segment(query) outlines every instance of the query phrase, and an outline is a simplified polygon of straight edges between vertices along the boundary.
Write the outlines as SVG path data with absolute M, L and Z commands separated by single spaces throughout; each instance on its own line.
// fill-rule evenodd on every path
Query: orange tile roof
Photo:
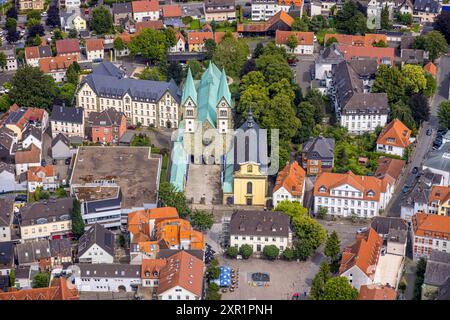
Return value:
M 190 249 L 198 249 L 203 250 L 205 245 L 205 241 L 204 237 L 202 233 L 193 229 L 189 221 L 180 218 L 178 219 L 166 219 L 161 221 L 157 223 L 156 230 L 156 239 L 163 239 L 171 246 L 175 246 L 179 245 L 182 241 L 186 240 L 190 242 Z
M 265 22 L 254 23 L 244 24 L 238 24 L 237 27 L 237 32 L 251 32 L 249 33 L 256 32 L 265 32 L 267 31 L 273 26 L 280 21 L 284 23 L 289 27 L 293 25 L 294 19 L 289 14 L 282 10 L 281 10 L 267 21 Z
M 213 28 L 212 27 L 209 23 L 205 23 L 202 27 L 202 31 L 206 31 L 213 32 Z
M 40 158 L 41 150 L 33 144 L 31 144 L 31 148 L 29 150 L 17 151 L 15 155 L 15 163 L 17 164 L 38 163 L 40 162 Z
M 182 39 L 183 42 L 185 42 L 185 38 L 184 37 L 181 33 L 181 32 L 178 31 L 176 35 L 176 41 L 179 41 L 177 40 Z
M 301 196 L 303 191 L 303 185 L 304 187 L 306 173 L 304 169 L 299 165 L 297 161 L 295 161 L 292 163 L 287 165 L 278 173 L 273 191 L 274 193 L 282 187 L 292 195 L 295 196 Z
M 128 214 L 128 231 L 136 237 L 140 233 L 149 233 L 148 226 L 150 220 L 154 220 L 158 221 L 163 219 L 178 218 L 178 214 L 176 208 L 172 207 L 160 207 L 162 208 L 157 208 L 141 210 L 135 211 Z M 145 238 L 144 236 L 140 238 Z
M 87 51 L 91 51 L 104 50 L 104 44 L 102 39 L 87 39 L 85 42 L 86 49 Z
M 152 0 L 150 1 L 132 1 L 132 11 L 133 13 L 140 12 L 150 12 L 159 11 L 159 4 L 158 0 Z
M 48 73 L 53 72 L 58 70 L 67 69 L 72 63 L 78 59 L 76 55 L 69 55 L 67 56 L 61 56 L 45 58 L 39 60 L 39 64 L 41 72 Z
M 56 50 L 58 55 L 65 54 L 71 54 L 80 53 L 81 49 L 80 48 L 80 44 L 78 39 L 64 39 L 60 40 L 56 40 Z
M 384 127 L 379 136 L 376 143 L 379 144 L 398 147 L 403 148 L 407 148 L 411 143 L 409 140 L 411 134 L 411 130 L 404 125 L 399 119 L 395 119 L 389 123 L 386 127 Z
M 181 6 L 177 5 L 167 5 L 162 7 L 162 14 L 164 18 L 182 17 L 182 11 Z
M 32 47 L 26 47 L 25 50 L 25 57 L 27 60 L 30 59 L 35 59 L 40 58 L 39 46 L 34 46 Z
M 45 116 L 46 112 L 44 109 L 37 108 L 33 108 L 29 107 L 31 108 L 26 108 L 26 110 L 22 117 L 15 122 L 16 123 L 7 123 L 16 126 L 21 129 L 20 130 L 24 129 L 26 124 L 31 120 L 35 121 L 39 120 L 42 123 L 44 119 L 44 114 Z M 0 121 L 0 125 L 4 125 L 10 113 L 19 111 L 20 107 L 15 103 L 14 104 L 10 106 L 8 110 L 1 119 Z
M 137 34 L 141 32 L 142 30 L 146 29 L 150 29 L 159 30 L 164 28 L 164 25 L 162 20 L 153 21 L 149 20 L 151 21 L 147 21 L 137 22 L 135 25 Z
M 386 157 L 380 157 L 377 161 L 377 168 L 375 173 L 374 174 L 375 177 L 382 178 L 386 176 L 390 176 L 392 179 L 397 180 L 401 173 L 404 166 L 405 166 L 406 162 L 405 160 L 397 159 Z
M 430 205 L 433 201 L 434 202 L 444 203 L 450 200 L 450 186 L 433 186 L 429 197 L 429 203 Z
M 285 45 L 287 42 L 289 37 L 292 35 L 296 36 L 298 43 L 298 45 L 313 45 L 314 33 L 312 32 L 305 32 L 289 31 L 285 31 L 277 30 L 276 33 L 276 43 L 280 45 L 283 44 Z
M 188 44 L 200 44 L 204 43 L 207 39 L 214 39 L 214 35 L 213 32 L 201 32 L 196 31 L 192 32 L 188 32 L 187 34 L 188 40 Z
M 373 47 L 357 46 L 353 46 L 339 45 L 338 47 L 341 52 L 343 52 L 344 56 L 347 61 L 357 58 L 370 58 L 377 59 L 379 64 L 383 58 L 389 58 L 391 65 L 395 64 L 394 63 L 394 48 Z
M 115 37 L 118 38 L 120 37 L 125 45 L 129 43 L 133 37 L 134 36 L 128 33 L 124 32 L 124 33 L 119 34 Z
M 50 177 L 55 176 L 55 168 L 52 164 L 44 167 L 41 166 L 29 168 L 27 172 L 27 178 L 28 182 L 42 182 L 46 177 Z
M 157 295 L 161 294 L 175 287 L 179 286 L 200 297 L 202 296 L 204 262 L 184 251 L 179 251 L 179 252 L 167 258 L 167 265 L 162 269 L 160 274 L 159 285 L 157 289 Z
M 350 171 L 346 173 L 338 173 L 324 172 L 318 177 L 314 185 L 314 196 L 330 196 L 331 189 L 347 184 L 358 190 L 359 192 L 363 193 L 362 200 L 380 201 L 380 193 L 386 192 L 387 185 L 393 183 L 393 179 L 389 177 L 384 179 L 380 179 L 373 176 L 362 176 L 356 175 Z M 371 190 L 375 193 L 373 197 L 369 197 L 367 193 Z M 320 192 L 319 190 L 322 186 L 326 188 L 326 192 Z M 337 197 L 335 194 L 333 197 Z
M 424 71 L 429 73 L 435 77 L 436 77 L 437 73 L 437 68 L 435 64 L 434 63 L 430 61 L 423 67 Z
M 343 253 L 339 270 L 339 274 L 342 274 L 354 266 L 356 266 L 369 277 L 373 278 L 378 260 L 380 250 L 383 243 L 383 240 L 372 227 L 366 233 L 356 235 L 356 241 L 353 245 L 346 248 Z
M 57 278 L 52 281 L 52 285 L 47 288 L 40 288 L 32 289 L 16 290 L 9 292 L 0 292 L 0 300 L 79 300 L 78 292 L 76 288 L 69 288 L 67 284 L 67 280 L 63 278 Z
M 226 34 L 226 32 L 215 32 L 214 35 L 214 40 L 217 44 L 221 42 L 223 38 Z M 231 33 L 234 38 L 237 39 L 238 37 L 238 36 L 237 32 L 232 32 L 234 33 Z
M 360 300 L 396 300 L 397 296 L 397 294 L 394 288 L 388 286 L 377 284 L 376 285 L 372 284 L 370 285 L 362 285 L 360 288 L 359 294 L 357 299 Z
M 438 236 L 442 239 L 444 236 L 449 237 L 450 233 L 450 216 L 434 215 L 429 215 L 422 213 L 416 213 L 412 218 L 413 231 L 416 236 L 422 236 L 434 237 Z
M 167 263 L 166 259 L 142 259 L 141 272 L 141 279 L 159 279 L 160 274 L 161 270 L 165 267 Z
M 336 39 L 338 44 L 342 45 L 355 46 L 362 46 L 369 47 L 373 46 L 375 42 L 384 41 L 387 45 L 387 36 L 383 34 L 367 34 L 364 36 L 358 35 L 336 34 L 326 34 L 324 38 L 324 43 L 327 43 L 329 39 L 334 38 Z

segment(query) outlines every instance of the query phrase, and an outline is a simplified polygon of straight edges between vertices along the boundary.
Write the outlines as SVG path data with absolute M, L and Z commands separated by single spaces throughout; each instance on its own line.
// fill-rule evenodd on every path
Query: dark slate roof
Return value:
M 0 275 L 0 292 L 6 292 L 10 286 L 10 279 L 9 275 Z
M 112 9 L 112 13 L 115 14 L 123 14 L 132 13 L 132 7 L 131 3 L 113 3 Z
M 141 265 L 119 264 L 76 264 L 79 268 L 81 273 L 81 277 L 86 278 L 140 278 L 141 269 Z
M 159 259 L 163 259 L 168 258 L 173 255 L 176 254 L 182 250 L 166 249 L 160 249 L 157 253 L 156 258 Z M 204 251 L 202 250 L 183 250 L 184 251 L 189 254 L 201 260 L 202 262 L 204 259 Z
M 0 227 L 9 227 L 10 225 L 11 218 L 14 214 L 13 209 L 14 201 L 6 199 L 7 198 L 0 198 Z
M 416 37 L 413 35 L 409 33 L 407 33 L 403 35 L 401 39 L 401 43 L 400 48 L 403 49 L 411 49 L 415 40 Z
M 49 241 L 51 256 L 54 257 L 72 257 L 72 248 L 70 240 L 66 238 L 61 238 L 63 239 L 54 239 Z
M 408 232 L 407 230 L 402 230 L 391 228 L 389 231 L 388 235 L 387 233 L 387 238 L 388 242 L 395 242 L 403 244 L 406 244 Z
M 42 259 L 47 259 L 51 257 L 51 253 L 48 240 L 40 240 L 36 241 L 28 242 L 16 245 L 16 249 L 18 261 L 19 265 L 32 263 L 37 262 Z
M 450 276 L 450 253 L 442 252 L 435 250 L 433 250 L 428 258 L 427 263 L 425 274 L 424 283 L 428 285 L 439 286 L 443 285 Z
M 87 214 L 94 213 L 98 213 L 110 211 L 113 208 L 121 209 L 122 197 L 122 193 L 120 189 L 120 187 L 117 194 L 117 195 L 112 198 L 92 201 L 87 201 L 83 202 L 84 212 Z
M 424 163 L 423 166 L 444 171 L 450 172 L 450 142 L 446 142 L 440 149 L 431 152 L 428 158 Z
M 232 215 L 230 223 L 230 235 L 243 235 L 266 236 L 278 236 L 287 237 L 290 230 L 290 217 L 281 212 L 269 211 L 237 211 Z
M 90 112 L 88 121 L 90 125 L 97 126 L 120 126 L 122 121 L 124 118 L 124 113 L 116 111 L 115 109 L 111 108 L 110 108 L 100 112 Z
M 338 46 L 335 42 L 322 51 L 319 57 L 319 62 L 323 62 L 327 61 L 328 62 L 337 64 L 338 63 L 345 60 L 343 53 L 339 50 Z
M 432 13 L 438 13 L 440 8 L 440 4 L 436 1 L 430 0 L 415 0 L 414 3 L 413 10 L 416 11 L 426 11 Z
M 14 246 L 15 246 L 13 242 L 0 242 L 0 268 L 8 268 L 14 265 Z
M 50 45 L 46 45 L 44 46 L 40 46 L 38 47 L 39 51 L 39 54 L 40 58 L 48 57 L 52 57 L 52 52 L 51 47 Z
M 30 273 L 30 266 L 23 266 L 16 268 L 15 273 L 15 278 L 18 279 L 29 279 Z
M 426 58 L 426 54 L 424 50 L 418 49 L 402 49 L 401 52 L 401 57 L 402 61 L 408 64 L 422 64 Z
M 79 240 L 78 247 L 78 257 L 84 254 L 92 245 L 96 244 L 103 249 L 112 256 L 114 256 L 114 249 L 115 245 L 114 240 L 114 234 L 110 231 L 105 228 L 100 224 L 96 223 L 85 232 Z
M 317 137 L 311 139 L 304 143 L 302 147 L 303 153 L 306 153 L 308 159 L 334 159 L 334 154 L 335 142 L 334 138 Z
M 387 235 L 391 229 L 408 231 L 408 226 L 405 220 L 401 219 L 402 218 L 377 216 L 372 221 L 371 226 L 378 234 Z
M 47 223 L 50 221 L 56 221 L 60 220 L 63 221 L 71 219 L 71 215 L 73 207 L 73 198 L 63 198 L 61 199 L 52 199 L 45 201 L 30 203 L 20 209 L 19 213 L 21 218 L 21 225 L 27 226 L 30 225 L 43 223 Z
M 446 281 L 440 287 L 438 291 L 437 301 L 438 300 L 450 300 L 450 277 L 448 277 Z
M 4 162 L 0 162 L 0 173 L 4 171 L 7 171 L 13 174 L 15 174 L 15 166 L 13 164 L 9 164 Z
M 13 131 L 5 127 L 1 127 L 3 128 L 0 128 L 0 146 L 3 146 L 5 149 L 10 150 L 13 143 L 13 139 L 14 135 L 15 135 Z
M 25 130 L 23 134 L 23 140 L 30 136 L 30 135 L 34 137 L 40 141 L 42 141 L 42 136 L 43 134 L 41 128 L 36 128 L 35 126 L 29 125 Z
M 174 98 L 179 103 L 181 99 L 177 85 L 172 81 L 168 82 L 160 81 L 142 80 L 127 78 L 117 75 L 121 75 L 124 73 L 112 64 L 108 64 L 102 63 L 94 69 L 93 73 L 84 78 L 83 83 L 87 83 L 96 93 L 100 97 L 122 98 L 127 93 L 135 100 L 142 101 L 157 102 L 168 90 Z M 100 68 L 98 72 L 96 68 Z
M 254 162 L 260 164 L 260 169 L 262 173 L 267 173 L 269 159 L 267 153 L 268 152 L 267 137 L 265 133 L 260 131 L 260 127 L 253 117 L 253 114 L 250 109 L 246 120 L 236 132 L 235 135 L 233 144 L 234 154 L 234 171 L 239 170 L 241 163 L 250 162 Z
M 83 118 L 83 108 L 79 107 L 72 107 L 54 106 L 52 111 L 51 118 L 52 121 L 57 121 L 73 123 L 82 124 Z
M 67 137 L 62 133 L 58 133 L 58 134 L 52 141 L 51 146 L 52 148 L 60 141 L 66 145 L 67 146 L 71 145 L 70 144 L 70 141 L 68 137 Z

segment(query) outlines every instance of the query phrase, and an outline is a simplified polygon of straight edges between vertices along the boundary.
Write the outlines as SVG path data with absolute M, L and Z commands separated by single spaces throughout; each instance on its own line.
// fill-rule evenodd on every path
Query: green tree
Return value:
M 21 106 L 32 106 L 45 109 L 50 110 L 57 92 L 55 83 L 52 77 L 43 73 L 40 69 L 27 65 L 18 69 L 14 75 L 10 83 L 11 85 L 11 89 L 9 93 L 11 100 Z
M 283 212 L 287 215 L 292 219 L 299 216 L 307 216 L 308 214 L 308 209 L 304 208 L 300 202 L 296 201 L 293 201 L 285 200 L 280 202 L 274 210 L 275 211 Z
M 264 256 L 270 260 L 275 260 L 279 255 L 279 249 L 277 246 L 273 245 L 266 245 L 268 246 L 264 246 L 263 251 Z
M 38 35 L 36 35 L 34 39 L 33 44 L 35 46 L 40 46 L 42 42 L 42 40 L 40 36 Z
M 67 192 L 64 188 L 60 187 L 59 186 L 56 190 L 56 194 L 57 198 L 64 198 L 68 196 Z
M 84 221 L 81 215 L 81 209 L 80 202 L 76 199 L 73 200 L 72 221 L 72 232 L 75 238 L 78 239 L 84 234 L 84 230 L 85 226 Z
M 425 275 L 427 262 L 425 258 L 421 257 L 418 261 L 416 267 L 416 277 L 414 285 L 413 298 L 413 300 L 421 300 L 422 284 L 423 286 L 424 281 L 424 277 Z
M 431 98 L 435 93 L 437 89 L 437 82 L 433 75 L 427 72 L 425 74 L 426 82 L 426 86 L 424 90 L 423 89 L 423 93 L 426 97 Z
M 17 20 L 13 18 L 7 18 L 5 24 L 5 30 L 16 29 L 17 27 Z
M 32 10 L 27 13 L 27 21 L 33 19 L 40 21 L 41 19 L 41 15 L 39 11 L 37 10 Z
M 306 141 L 311 137 L 313 130 L 315 126 L 315 118 L 316 108 L 310 103 L 305 101 L 301 102 L 298 108 L 299 112 L 298 116 L 301 122 L 301 126 L 298 130 L 295 137 L 295 143 L 302 143 Z
M 186 199 L 185 195 L 182 191 L 178 191 L 176 187 L 172 184 L 167 182 L 163 182 L 160 186 L 159 191 L 159 198 L 163 206 L 168 206 L 176 208 L 179 215 L 183 218 L 187 216 L 190 212 Z
M 113 21 L 112 16 L 110 12 L 104 5 L 97 7 L 92 10 L 92 18 L 90 24 L 91 29 L 95 31 L 98 34 L 105 34 L 109 33 L 114 30 L 113 25 Z
M 290 248 L 286 248 L 283 252 L 283 258 L 286 260 L 290 261 L 294 259 L 295 258 L 295 254 L 294 250 Z
M 314 15 L 311 19 L 309 23 L 309 30 L 315 33 L 316 33 L 320 30 L 322 30 L 328 28 L 328 23 L 325 17 L 321 15 Z
M 118 37 L 114 40 L 113 45 L 115 50 L 121 51 L 125 49 L 125 45 L 121 37 Z
M 49 285 L 50 278 L 50 274 L 46 272 L 38 272 L 40 273 L 36 274 L 32 281 L 32 288 L 47 288 Z
M 288 38 L 286 42 L 286 45 L 293 51 L 297 48 L 298 44 L 298 40 L 296 36 L 297 35 L 291 34 Z
M 441 32 L 435 30 L 430 32 L 425 36 L 425 48 L 429 53 L 429 58 L 433 61 L 438 58 L 442 55 L 448 52 L 448 46 L 446 40 L 444 36 Z
M 301 240 L 305 240 L 309 242 L 314 250 L 318 248 L 322 244 L 326 238 L 327 233 L 323 226 L 315 220 L 308 216 L 297 216 L 292 219 L 292 223 L 298 239 Z
M 422 121 L 426 121 L 429 119 L 430 113 L 430 108 L 428 99 L 423 95 L 421 94 L 417 94 L 412 96 L 411 96 L 408 102 L 408 106 L 410 107 L 412 114 L 413 118 L 418 126 Z
M 444 101 L 439 105 L 438 114 L 439 123 L 441 127 L 446 128 L 450 128 L 450 101 Z
M 77 62 L 75 60 L 68 68 L 66 74 L 67 82 L 72 84 L 75 86 L 77 86 L 79 81 L 79 75 L 81 71 L 81 68 Z
M 313 254 L 315 249 L 313 247 L 311 243 L 308 239 L 300 239 L 298 242 L 297 240 L 295 254 L 298 259 L 302 261 L 305 261 Z
M 320 268 L 318 272 L 313 279 L 310 291 L 310 298 L 314 300 L 322 300 L 324 295 L 325 287 L 325 286 L 327 282 L 332 276 L 329 265 L 325 262 L 321 263 Z
M 388 98 L 388 102 L 395 102 L 404 97 L 405 93 L 405 82 L 404 77 L 401 71 L 396 67 L 390 67 L 386 65 L 380 65 L 376 74 L 376 77 L 372 88 L 372 92 L 379 93 L 386 93 Z
M 303 18 L 295 18 L 291 28 L 292 31 L 300 31 L 305 32 L 309 31 L 309 17 L 305 14 L 301 17 Z
M 219 269 L 218 263 L 216 259 L 213 259 L 211 262 L 210 266 L 207 268 L 208 278 L 211 280 L 218 279 L 220 275 L 220 267 Z
M 393 27 L 392 26 L 390 22 L 389 11 L 387 4 L 382 8 L 381 15 L 381 28 L 384 30 L 389 30 Z
M 416 130 L 416 126 L 415 121 L 412 115 L 411 109 L 402 101 L 398 101 L 397 103 L 391 105 L 391 114 L 390 118 L 393 120 L 394 119 L 399 119 L 403 123 L 410 129 L 415 131 Z
M 239 249 L 239 253 L 244 259 L 248 259 L 253 253 L 253 247 L 247 244 L 242 244 Z
M 175 46 L 177 42 L 176 37 L 176 32 L 173 28 L 169 27 L 163 30 L 163 32 L 165 37 L 167 49 L 168 48 Z
M 134 136 L 131 141 L 130 145 L 133 146 L 151 146 L 150 138 L 145 134 L 140 133 L 140 134 Z
M 226 255 L 230 258 L 236 258 L 239 253 L 239 251 L 236 247 L 232 246 L 234 247 L 228 247 L 225 253 L 226 253 Z
M 424 71 L 422 67 L 418 65 L 407 64 L 403 66 L 402 71 L 406 91 L 411 94 L 416 94 L 423 91 L 426 88 L 427 82 Z
M 321 206 L 319 206 L 319 209 L 317 214 L 317 218 L 321 219 L 325 219 L 328 212 L 328 211 L 327 207 Z
M 213 60 L 219 68 L 224 68 L 228 75 L 235 79 L 239 78 L 240 71 L 245 64 L 247 60 L 249 53 L 249 49 L 246 43 L 239 39 L 235 39 L 234 37 L 226 37 L 218 44 L 216 49 L 213 55 Z
M 324 250 L 324 254 L 332 261 L 338 260 L 337 259 L 340 252 L 340 241 L 338 236 L 336 232 L 334 230 L 327 238 Z
M 60 40 L 64 39 L 64 35 L 62 31 L 58 28 L 54 30 L 54 32 L 53 39 L 56 40 Z
M 335 277 L 328 280 L 325 285 L 323 295 L 323 300 L 356 300 L 358 296 L 358 290 L 355 288 L 353 288 L 345 277 Z
M 70 107 L 73 106 L 76 87 L 77 86 L 72 83 L 68 82 L 58 89 L 58 98 L 65 103 L 65 105 Z
M 27 28 L 30 29 L 34 26 L 39 25 L 40 25 L 40 18 L 38 19 L 30 18 L 32 19 L 28 19 L 27 24 Z
M 12 103 L 7 95 L 2 95 L 4 96 L 0 96 L 0 112 L 6 112 L 9 108 Z
M 78 37 L 78 33 L 76 29 L 75 28 L 71 28 L 73 29 L 70 29 L 68 34 L 68 38 L 76 38 Z
M 141 32 L 129 42 L 128 46 L 131 55 L 137 55 L 139 54 L 148 59 L 152 61 L 161 61 L 165 58 L 168 47 L 167 46 L 166 38 L 164 33 L 160 31 L 152 29 L 145 29 Z
M 173 62 L 170 62 L 168 67 L 167 70 L 167 79 L 173 79 L 177 85 L 181 85 L 180 84 L 185 77 L 183 70 L 183 69 L 180 63 L 175 61 L 171 61 Z
M 193 227 L 201 231 L 205 231 L 211 229 L 211 228 L 214 223 L 214 216 L 211 212 L 201 211 L 196 211 L 190 214 L 190 216 L 191 222 Z
M 187 63 L 187 65 L 189 69 L 190 67 L 193 78 L 197 80 L 200 79 L 203 69 L 203 68 L 200 62 L 196 60 L 192 60 Z
M 387 48 L 388 47 L 387 43 L 382 40 L 378 40 L 380 41 L 374 43 L 373 45 L 374 47 L 378 47 Z
M 442 33 L 445 37 L 448 43 L 450 44 L 450 12 L 448 11 L 442 11 L 435 19 L 434 25 L 434 29 Z
M 284 78 L 288 79 L 290 82 L 293 77 L 292 71 L 288 64 L 286 59 L 282 56 L 278 54 L 265 54 L 256 59 L 256 65 L 258 70 L 261 71 L 265 78 L 268 83 L 274 83 L 279 81 Z
M 206 60 L 212 60 L 216 51 L 217 44 L 216 43 L 213 39 L 207 39 L 205 42 L 205 56 Z
M 218 285 L 217 284 L 212 282 L 213 283 L 209 283 L 207 291 L 206 300 L 219 300 L 221 299 L 221 295 L 219 292 L 220 289 Z
M 10 287 L 15 287 L 15 278 L 16 280 L 15 274 L 15 270 L 14 268 L 10 270 L 9 277 L 9 281 Z
M 1 68 L 3 72 L 4 70 L 7 65 L 7 57 L 5 53 L 4 52 L 0 52 L 0 70 Z
M 366 32 L 367 28 L 366 18 L 362 12 L 358 10 L 357 3 L 353 1 L 346 1 L 343 6 L 342 10 L 339 10 L 336 15 L 336 26 L 337 30 L 341 33 L 350 34 L 363 34 Z

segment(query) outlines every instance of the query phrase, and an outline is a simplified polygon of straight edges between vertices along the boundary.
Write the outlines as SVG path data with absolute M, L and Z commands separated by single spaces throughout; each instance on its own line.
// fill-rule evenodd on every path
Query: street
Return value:
M 433 141 L 436 136 L 436 131 L 439 126 L 437 116 L 438 107 L 441 102 L 448 99 L 450 67 L 450 56 L 442 56 L 437 64 L 438 70 L 437 79 L 438 87 L 437 92 L 430 101 L 430 120 L 423 123 L 416 140 L 414 150 L 411 155 L 409 162 L 399 179 L 396 189 L 386 209 L 387 216 L 396 217 L 400 217 L 402 197 L 403 196 L 402 189 L 408 179 L 411 175 L 411 171 L 415 167 L 421 168 L 423 161 L 427 158 L 427 154 L 430 152 Z M 429 128 L 433 128 L 433 133 L 430 137 L 426 135 L 426 130 Z M 412 190 L 414 186 L 410 185 L 410 190 Z

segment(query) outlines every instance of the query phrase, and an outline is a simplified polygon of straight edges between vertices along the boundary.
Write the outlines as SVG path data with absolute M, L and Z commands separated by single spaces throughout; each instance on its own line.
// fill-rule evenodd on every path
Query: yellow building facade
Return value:
M 268 175 L 261 172 L 259 164 L 252 162 L 248 162 L 240 165 L 240 170 L 236 171 L 234 175 L 233 186 L 234 204 L 240 205 L 265 206 L 268 187 Z

